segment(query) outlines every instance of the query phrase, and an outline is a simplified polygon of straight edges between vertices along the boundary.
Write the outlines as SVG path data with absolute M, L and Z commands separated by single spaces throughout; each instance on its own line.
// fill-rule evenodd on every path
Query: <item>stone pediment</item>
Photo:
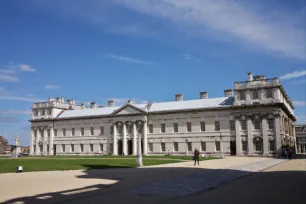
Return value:
M 146 114 L 146 112 L 145 111 L 134 106 L 130 104 L 128 104 L 124 106 L 117 110 L 112 113 L 112 115 L 123 115 L 138 114 Z

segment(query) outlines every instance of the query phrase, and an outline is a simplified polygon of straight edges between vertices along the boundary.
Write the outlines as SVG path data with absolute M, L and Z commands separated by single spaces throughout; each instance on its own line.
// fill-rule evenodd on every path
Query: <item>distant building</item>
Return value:
M 63 97 L 51 98 L 46 102 L 34 103 L 32 107 L 30 155 L 90 155 L 103 152 L 114 155 L 136 155 L 138 138 L 141 138 L 141 148 L 144 155 L 164 155 L 169 153 L 173 155 L 180 155 L 191 154 L 195 148 L 206 154 L 218 155 L 222 154 L 227 155 L 261 155 L 270 156 L 281 151 L 283 145 L 295 146 L 294 117 L 294 107 L 278 78 L 268 79 L 264 76 L 253 76 L 249 72 L 247 81 L 234 83 L 234 89 L 225 89 L 223 97 L 209 98 L 207 92 L 200 92 L 199 99 L 191 100 L 184 100 L 182 94 L 175 94 L 175 101 L 139 104 L 134 104 L 131 100 L 122 106 L 116 106 L 113 100 L 108 100 L 108 106 L 97 106 L 95 102 L 90 103 L 92 107 L 88 108 L 83 104 L 77 105 L 73 99 L 65 102 Z
M 10 152 L 11 151 L 11 147 L 8 142 L 4 137 L 5 136 L 0 136 L 0 154 L 6 154 Z
M 306 153 L 306 124 L 302 125 L 302 124 L 300 125 L 295 125 L 296 138 L 297 148 L 297 152 L 300 153 Z

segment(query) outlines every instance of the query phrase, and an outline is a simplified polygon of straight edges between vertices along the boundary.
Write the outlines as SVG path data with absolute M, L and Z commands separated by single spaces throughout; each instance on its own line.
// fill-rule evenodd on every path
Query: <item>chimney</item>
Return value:
M 253 77 L 252 72 L 248 72 L 248 81 L 253 81 Z
M 108 107 L 114 107 L 115 105 L 115 101 L 113 100 L 108 100 Z
M 224 97 L 231 97 L 232 95 L 232 89 L 225 89 L 224 92 Z
M 80 104 L 81 108 L 81 109 L 85 109 L 85 104 L 83 103 Z
M 208 99 L 208 92 L 200 92 L 200 99 Z
M 96 108 L 97 106 L 95 102 L 91 102 L 91 108 Z
M 134 102 L 132 100 L 128 100 L 128 103 L 131 104 Z
M 175 100 L 178 101 L 183 101 L 183 94 L 176 94 L 175 96 Z
M 49 102 L 54 102 L 56 100 L 54 98 L 50 97 L 49 98 Z
M 61 103 L 61 98 L 60 97 L 56 97 L 56 102 Z
M 73 100 L 68 99 L 67 101 L 68 105 L 73 105 Z

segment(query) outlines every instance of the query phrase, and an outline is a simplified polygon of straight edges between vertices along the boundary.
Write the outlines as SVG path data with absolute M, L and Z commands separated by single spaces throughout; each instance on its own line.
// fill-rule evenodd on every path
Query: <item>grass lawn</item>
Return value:
M 94 169 L 117 168 L 131 168 L 136 167 L 136 157 L 119 157 L 107 156 L 99 157 L 95 156 L 89 157 L 82 156 L 78 157 L 74 156 L 67 157 L 61 156 L 56 156 L 54 157 L 24 157 L 20 159 L 0 159 L 0 173 L 16 172 L 17 166 L 23 166 L 24 172 L 39 171 L 66 170 L 89 169 Z M 162 164 L 182 162 L 182 160 L 189 160 L 193 157 L 177 156 L 162 156 L 160 157 L 148 156 L 143 158 L 143 164 L 146 166 Z M 214 157 L 206 158 L 207 159 L 215 159 Z

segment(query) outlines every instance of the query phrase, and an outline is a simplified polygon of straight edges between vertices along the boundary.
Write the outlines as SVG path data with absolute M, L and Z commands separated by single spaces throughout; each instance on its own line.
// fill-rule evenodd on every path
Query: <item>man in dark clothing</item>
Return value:
M 200 153 L 197 149 L 197 147 L 194 152 L 194 161 L 195 161 L 194 165 L 196 165 L 196 161 L 198 161 L 198 166 L 199 164 L 199 155 Z

